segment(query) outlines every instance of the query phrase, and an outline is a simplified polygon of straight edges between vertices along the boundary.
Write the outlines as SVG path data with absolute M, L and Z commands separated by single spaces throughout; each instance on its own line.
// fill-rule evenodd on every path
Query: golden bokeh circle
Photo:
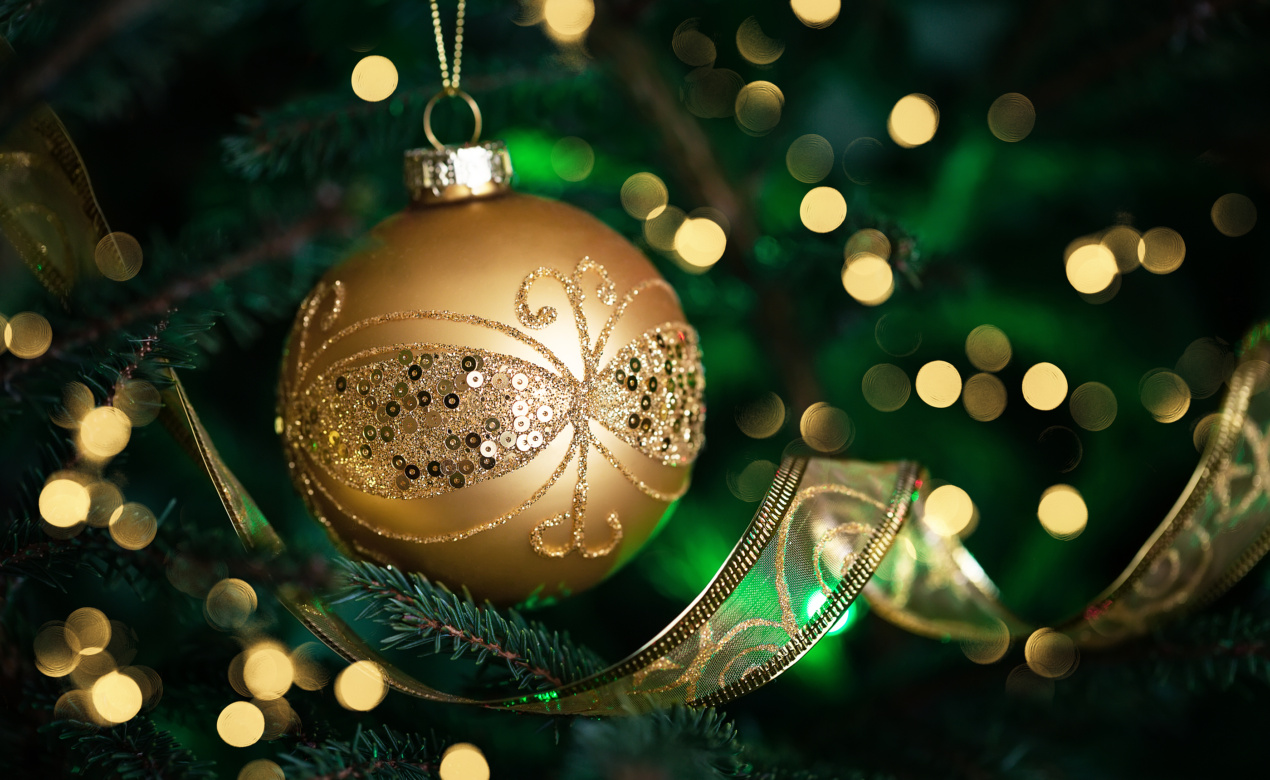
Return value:
M 699 31 L 700 19 L 696 18 L 690 18 L 681 23 L 674 32 L 672 38 L 672 50 L 679 59 L 686 64 L 695 67 L 700 67 L 712 64 L 715 60 L 717 55 L 715 43 L 707 36 Z
M 139 686 L 132 678 L 117 671 L 112 671 L 98 678 L 92 685 L 91 696 L 93 707 L 102 718 L 112 723 L 123 723 L 136 716 L 140 711 L 144 698 Z
M 1025 657 L 1028 667 L 1039 676 L 1049 679 L 1058 679 L 1067 676 L 1074 671 L 1078 657 L 1076 645 L 1070 637 L 1051 628 L 1040 628 L 1031 634 L 1025 644 Z
M 1229 237 L 1237 237 L 1242 236 L 1252 230 L 1256 223 L 1257 217 L 1257 210 L 1253 201 L 1246 196 L 1236 193 L 1229 193 L 1220 197 L 1214 202 L 1210 214 L 1213 223 L 1219 232 Z
M 884 150 L 882 143 L 873 137 L 862 137 L 854 140 L 844 149 L 843 160 L 843 169 L 849 180 L 856 184 L 863 185 L 871 184 L 880 165 Z
M 127 446 L 131 435 L 132 421 L 122 409 L 114 406 L 100 406 L 89 412 L 81 421 L 79 435 L 80 449 L 87 455 L 96 459 L 103 459 L 115 456 Z
M 151 510 L 142 503 L 130 502 L 124 504 L 112 513 L 108 526 L 111 537 L 120 547 L 130 550 L 142 549 L 152 542 L 157 532 L 157 519 Z
M 848 238 L 844 250 L 844 259 L 850 259 L 854 254 L 867 253 L 873 254 L 885 260 L 889 260 L 892 249 L 891 243 L 887 236 L 879 230 L 872 228 L 865 228 L 854 233 Z
M 673 247 L 676 253 L 688 264 L 700 268 L 709 268 L 720 260 L 726 248 L 727 237 L 722 227 L 712 219 L 704 218 L 687 218 L 679 226 L 675 233 Z
M 252 703 L 260 709 L 265 719 L 265 730 L 262 738 L 267 741 L 275 740 L 284 734 L 295 730 L 300 724 L 300 718 L 284 697 L 269 700 L 253 699 Z
M 104 480 L 99 480 L 88 485 L 87 490 L 90 497 L 90 505 L 87 517 L 87 524 L 93 527 L 108 528 L 110 516 L 124 503 L 123 494 L 115 484 Z
M 1110 249 L 1100 243 L 1082 245 L 1073 251 L 1067 261 L 1065 270 L 1068 281 L 1078 292 L 1088 295 L 1094 295 L 1107 289 L 1115 279 L 1119 271 L 1116 259 Z
M 1068 382 L 1062 371 L 1052 363 L 1042 362 L 1033 366 L 1026 372 L 1022 381 L 1022 391 L 1025 401 L 1035 409 L 1046 411 L 1057 408 L 1067 396 Z
M 295 685 L 304 690 L 312 691 L 322 689 L 329 681 L 329 676 L 325 668 L 319 660 L 324 651 L 325 647 L 314 642 L 307 642 L 292 650 L 290 657 L 295 673 Z
M 265 727 L 264 715 L 258 707 L 248 701 L 236 701 L 225 707 L 218 716 L 216 727 L 219 735 L 223 741 L 234 747 L 247 747 L 259 741 L 263 735 Z
M 163 689 L 162 681 L 157 672 L 149 667 L 141 666 L 128 666 L 120 669 L 119 673 L 129 677 L 137 684 L 142 696 L 142 710 L 149 710 L 156 706 L 162 697 Z
M 1181 419 L 1189 409 L 1191 397 L 1190 389 L 1181 376 L 1167 369 L 1157 368 L 1146 372 L 1139 383 L 1139 394 L 1142 404 L 1157 422 L 1171 423 Z
M 640 172 L 629 177 L 623 184 L 620 191 L 620 199 L 623 207 L 632 217 L 642 220 L 653 218 L 660 214 L 668 204 L 668 189 L 660 177 L 648 172 Z
M 1205 337 L 1193 341 L 1186 349 L 1175 365 L 1174 370 L 1187 384 L 1192 398 L 1200 399 L 1208 398 L 1217 393 L 1233 372 L 1235 365 L 1235 355 L 1226 342 L 1213 338 Z
M 787 409 L 782 399 L 774 393 L 768 392 L 753 401 L 737 409 L 735 419 L 738 426 L 742 433 L 751 438 L 758 439 L 768 438 L 778 433 L 784 424 Z
M 490 780 L 490 770 L 487 762 L 482 752 L 476 746 L 469 743 L 457 743 L 447 748 L 442 756 L 438 772 L 440 780 Z
M 371 55 L 361 59 L 352 70 L 351 85 L 356 96 L 368 102 L 379 102 L 392 95 L 398 84 L 398 72 L 395 66 L 388 58 L 378 55 Z
M 985 665 L 997 662 L 1005 656 L 1010 646 L 1010 632 L 1005 623 L 996 619 L 991 625 L 981 628 L 975 636 L 961 641 L 960 646 L 962 651 L 969 660 L 977 664 Z
M 1037 516 L 1043 528 L 1053 537 L 1060 540 L 1068 540 L 1076 538 L 1086 527 L 1088 520 L 1088 509 L 1080 493 L 1071 485 L 1059 484 L 1047 488 L 1043 493 L 1038 505 Z
M 738 73 L 729 69 L 715 68 L 707 66 L 696 69 L 685 76 L 683 100 L 686 108 L 696 116 L 703 118 L 722 118 L 732 116 L 736 113 L 737 98 L 745 85 L 744 78 Z
M 262 643 L 247 650 L 242 672 L 245 685 L 254 697 L 266 701 L 281 698 L 290 688 L 294 679 L 294 668 L 288 654 L 282 647 L 272 643 Z
M 1029 700 L 1039 703 L 1048 703 L 1053 699 L 1055 685 L 1054 681 L 1036 674 L 1025 663 L 1013 668 L 1007 677 L 1005 687 L 1007 695 L 1020 699 Z
M 286 780 L 284 771 L 279 765 L 268 759 L 256 759 L 244 765 L 237 775 L 237 780 Z
M 813 232 L 826 233 L 838 228 L 845 219 L 848 208 L 844 197 L 836 188 L 825 186 L 821 186 L 812 189 L 804 195 L 800 207 L 800 215 L 803 225 Z
M 567 41 L 576 40 L 586 33 L 594 19 L 595 9 L 593 0 L 545 0 L 542 10 L 542 17 L 551 32 L 561 39 Z
M 873 366 L 865 374 L 862 381 L 862 393 L 867 403 L 878 411 L 889 412 L 896 411 L 904 406 L 911 394 L 911 384 L 909 378 L 901 367 L 887 363 Z
M 64 692 L 57 700 L 53 710 L 54 718 L 58 720 L 70 720 L 88 724 L 96 724 L 101 721 L 96 714 L 92 704 L 90 691 L 79 689 Z M 109 725 L 104 722 L 100 725 Z
M 804 441 L 816 451 L 824 453 L 835 453 L 847 448 L 853 439 L 855 431 L 853 423 L 844 411 L 823 402 L 819 402 L 809 406 L 800 419 L 800 433 Z
M 387 686 L 382 672 L 379 666 L 373 662 L 364 660 L 354 662 L 339 673 L 334 684 L 335 695 L 340 704 L 347 709 L 357 711 L 369 711 L 378 705 L 387 694 Z
M 791 0 L 790 5 L 796 17 L 805 25 L 814 29 L 821 29 L 829 26 L 837 19 L 841 9 L 841 0 Z
M 766 81 L 756 81 L 745 85 L 737 93 L 734 104 L 734 113 L 738 124 L 747 134 L 759 136 L 769 133 L 779 123 L 784 104 L 784 95 L 776 85 Z
M 122 379 L 116 383 L 113 406 L 125 414 L 133 427 L 143 427 L 156 419 L 162 407 L 161 395 L 156 387 L 148 381 L 133 379 Z
M 143 251 L 138 241 L 130 234 L 123 232 L 113 232 L 106 235 L 97 243 L 94 253 L 95 262 L 102 275 L 114 281 L 126 281 L 136 276 L 143 263 Z
M 43 674 L 50 677 L 63 677 L 73 672 L 81 660 L 81 644 L 74 632 L 63 622 L 57 621 L 44 624 L 34 637 L 33 648 L 36 667 Z
M 567 137 L 561 139 L 553 146 L 550 157 L 552 168 L 561 179 L 572 182 L 578 182 L 587 178 L 593 170 L 595 161 L 595 154 L 590 144 L 582 138 L 574 137 Z
M 933 531 L 944 536 L 958 535 L 969 526 L 975 511 L 974 505 L 969 495 L 962 488 L 946 483 L 934 489 L 927 497 L 924 504 L 923 518 L 925 525 Z
M 38 313 L 26 311 L 18 313 L 8 320 L 3 329 L 4 346 L 17 358 L 32 359 L 42 356 L 52 344 L 52 329 L 48 320 Z
M 763 31 L 756 17 L 752 16 L 744 20 L 738 28 L 736 36 L 736 43 L 738 51 L 742 57 L 752 64 L 759 65 L 768 65 L 775 62 L 783 54 L 785 47 L 783 41 L 769 37 Z
M 1113 254 L 1120 275 L 1126 274 L 1135 270 L 1140 266 L 1139 251 L 1139 246 L 1141 242 L 1141 234 L 1135 228 L 1125 225 L 1119 225 L 1110 228 L 1102 234 L 1098 242 Z
M 686 214 L 676 206 L 666 206 L 655 215 L 646 220 L 643 227 L 644 238 L 653 248 L 664 252 L 673 252 L 675 237 L 680 227 L 687 218 Z
M 1086 382 L 1078 387 L 1070 396 L 1069 405 L 1072 418 L 1081 428 L 1091 431 L 1102 431 L 1113 423 L 1118 412 L 1118 404 L 1114 393 L 1107 385 L 1096 382 Z
M 904 313 L 891 312 L 882 316 L 875 325 L 875 340 L 881 350 L 892 356 L 903 357 L 913 354 L 922 344 L 922 332 L 915 319 Z
M 80 654 L 91 655 L 104 651 L 110 642 L 112 632 L 110 622 L 106 615 L 99 610 L 91 607 L 83 607 L 72 612 L 67 618 L 66 627 L 75 634 L 80 644 Z
M 38 502 L 41 516 L 49 524 L 59 528 L 72 528 L 86 522 L 91 505 L 91 496 L 86 487 L 73 479 L 60 478 L 50 480 L 41 491 Z
M 934 408 L 947 408 L 956 402 L 960 396 L 962 388 L 961 375 L 950 362 L 937 360 L 926 363 L 918 372 L 915 382 L 916 392 L 923 401 Z
M 1193 443 L 1197 452 L 1202 454 L 1205 450 L 1209 440 L 1216 426 L 1221 421 L 1221 412 L 1212 412 L 1198 419 L 1193 428 L 1192 435 Z
M 257 595 L 253 587 L 242 579 L 228 578 L 219 581 L 209 590 L 204 603 L 204 614 L 210 625 L 220 630 L 229 631 L 243 627 L 254 613 L 258 605 Z
M 1008 336 L 998 327 L 991 325 L 981 325 L 972 330 L 966 340 L 965 350 L 968 358 L 973 366 L 981 371 L 990 372 L 1001 371 L 1012 359 L 1012 348 Z
M 1182 264 L 1185 258 L 1185 242 L 1177 232 L 1167 227 L 1155 227 L 1144 233 L 1138 245 L 1138 256 L 1140 264 L 1147 270 L 1156 274 L 1166 274 L 1177 270 Z
M 739 473 L 729 470 L 726 479 L 729 490 L 736 498 L 749 503 L 757 502 L 763 499 L 771 485 L 778 467 L 775 463 L 769 460 L 761 459 L 747 463 Z
M 854 255 L 847 260 L 841 273 L 842 284 L 847 293 L 857 301 L 867 306 L 874 306 L 882 304 L 890 298 L 894 291 L 894 275 L 891 266 L 882 258 L 871 253 L 863 252 Z
M 806 134 L 794 140 L 790 145 L 786 154 L 786 163 L 789 173 L 800 182 L 815 183 L 825 178 L 833 168 L 835 156 L 832 145 L 822 136 L 815 134 Z
M 989 109 L 987 119 L 990 130 L 995 137 L 1005 142 L 1018 142 L 1027 137 L 1033 130 L 1036 116 L 1034 107 L 1030 99 L 1019 93 L 1006 93 L 994 100 Z
M 1005 410 L 1007 403 L 1007 391 L 1003 382 L 991 373 L 976 373 L 966 380 L 962 395 L 963 404 L 970 417 L 976 421 L 985 422 L 997 419 Z
M 924 144 L 933 139 L 939 124 L 939 113 L 935 102 L 928 96 L 918 93 L 913 93 L 902 98 L 895 104 L 888 118 L 888 132 L 895 143 L 904 148 L 913 148 Z

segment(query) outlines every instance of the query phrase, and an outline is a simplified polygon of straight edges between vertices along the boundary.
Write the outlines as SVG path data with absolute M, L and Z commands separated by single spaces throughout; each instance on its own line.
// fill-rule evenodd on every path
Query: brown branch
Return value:
M 58 358 L 67 353 L 91 344 L 137 321 L 173 311 L 183 302 L 266 263 L 289 259 L 301 247 L 316 235 L 329 228 L 347 226 L 348 218 L 338 209 L 324 207 L 283 231 L 199 274 L 173 280 L 156 296 L 141 303 L 127 306 L 102 319 L 57 338 L 46 352 L 38 358 L 10 363 L 0 375 L 0 387 L 7 387 L 10 382 L 46 360 Z
M 759 236 L 758 222 L 748 199 L 729 181 L 700 122 L 682 107 L 670 85 L 658 75 L 658 62 L 632 25 L 600 20 L 593 26 L 589 39 L 597 55 L 609 59 L 635 107 L 634 115 L 646 117 L 657 130 L 672 166 L 687 186 L 695 200 L 719 209 L 730 222 L 731 230 L 724 257 L 731 271 L 757 293 L 760 330 L 767 335 L 768 353 L 777 362 L 795 408 L 804 408 L 824 398 L 802 338 L 793 326 L 793 307 L 787 293 L 780 288 L 760 285 L 752 277 L 744 259 Z

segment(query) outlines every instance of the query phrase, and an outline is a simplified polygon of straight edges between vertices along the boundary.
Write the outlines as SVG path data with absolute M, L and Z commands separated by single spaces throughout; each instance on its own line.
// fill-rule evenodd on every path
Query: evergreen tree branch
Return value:
M 573 724 L 574 745 L 565 762 L 562 777 L 566 780 L 595 780 L 618 777 L 700 778 L 749 777 L 752 768 L 741 758 L 741 747 L 734 724 L 713 709 L 695 710 L 683 706 L 639 716 L 595 720 L 577 719 Z
M 420 649 L 424 655 L 441 654 L 445 641 L 450 640 L 453 660 L 472 652 L 478 665 L 494 658 L 504 663 L 512 678 L 521 688 L 536 682 L 539 687 L 559 686 L 598 672 L 606 665 L 591 651 L 573 644 L 568 636 L 527 621 L 516 610 L 507 610 L 506 618 L 491 605 L 478 606 L 468 597 L 461 597 L 421 576 L 362 562 L 341 561 L 347 588 L 339 603 L 363 600 L 368 603 L 359 617 L 370 617 L 392 629 L 396 633 L 383 641 L 386 647 L 401 649 Z
M 439 744 L 430 752 L 427 740 L 423 736 L 399 733 L 385 726 L 381 732 L 359 726 L 352 740 L 327 740 L 321 743 L 297 746 L 294 753 L 280 757 L 290 765 L 286 773 L 289 778 L 302 778 L 306 780 L 351 780 L 355 778 L 381 778 L 385 780 L 421 780 L 432 777 L 439 764 Z
M 192 752 L 182 747 L 172 734 L 158 729 L 148 717 L 137 717 L 125 723 L 99 731 L 75 721 L 56 721 L 46 727 L 56 732 L 61 739 L 71 741 L 71 749 L 83 759 L 84 768 L 108 777 L 183 779 L 215 778 L 219 776 L 212 762 L 198 760 Z

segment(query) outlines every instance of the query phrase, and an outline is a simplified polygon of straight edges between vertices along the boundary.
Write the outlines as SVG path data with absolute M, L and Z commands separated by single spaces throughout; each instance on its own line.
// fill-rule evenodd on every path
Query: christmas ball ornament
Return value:
M 688 484 L 690 467 L 703 442 L 703 374 L 696 333 L 686 322 L 674 292 L 641 252 L 593 217 L 568 205 L 510 191 L 511 160 L 501 142 L 408 151 L 405 170 L 413 204 L 375 228 L 368 247 L 329 272 L 301 304 L 282 365 L 279 412 L 293 480 L 313 513 L 345 553 L 417 572 L 499 603 L 538 602 L 581 591 L 604 578 L 642 547 Z

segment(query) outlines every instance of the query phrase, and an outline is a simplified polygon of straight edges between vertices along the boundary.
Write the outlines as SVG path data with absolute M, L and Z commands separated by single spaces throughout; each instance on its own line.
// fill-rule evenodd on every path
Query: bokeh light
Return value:
M 112 513 L 108 526 L 111 537 L 120 547 L 130 550 L 141 550 L 152 542 L 157 532 L 157 519 L 148 507 L 135 501 L 124 504 Z
M 79 652 L 84 655 L 92 655 L 104 651 L 110 642 L 112 632 L 110 622 L 106 615 L 98 609 L 87 607 L 83 607 L 72 612 L 68 617 L 65 625 L 68 630 L 73 632 L 77 638 L 80 645 Z
M 991 373 L 976 373 L 966 380 L 962 395 L 963 404 L 970 417 L 976 421 L 985 422 L 997 419 L 1005 410 L 1007 403 L 1007 391 L 1003 382 Z
M 112 723 L 120 723 L 128 721 L 139 713 L 144 699 L 140 686 L 130 676 L 122 674 L 117 671 L 112 671 L 98 678 L 91 687 L 91 696 L 93 707 L 102 718 Z
M 1030 99 L 1019 93 L 1006 93 L 994 100 L 989 109 L 987 119 L 990 130 L 995 137 L 1005 142 L 1018 142 L 1027 137 L 1033 130 L 1036 116 L 1034 107 Z
M 800 207 L 800 215 L 803 225 L 813 232 L 826 233 L 836 229 L 845 219 L 847 212 L 847 205 L 845 199 L 837 189 L 825 185 L 811 189 L 803 198 Z
M 901 98 L 894 106 L 888 119 L 888 132 L 895 143 L 904 148 L 912 148 L 925 144 L 934 138 L 939 122 L 939 111 L 933 100 L 925 95 L 914 93 Z
M 1045 489 L 1038 504 L 1037 516 L 1044 530 L 1056 539 L 1066 540 L 1075 539 L 1085 528 L 1088 521 L 1088 510 L 1082 496 L 1074 487 L 1064 484 L 1058 484 Z
M 65 428 L 78 428 L 80 421 L 96 406 L 92 391 L 81 382 L 71 382 L 64 386 L 62 404 L 64 409 L 54 412 L 51 418 L 54 423 Z
M 1051 679 L 1057 679 L 1067 676 L 1074 671 L 1078 659 L 1076 645 L 1070 637 L 1051 628 L 1040 628 L 1031 634 L 1025 644 L 1025 657 L 1028 667 L 1039 676 Z
M 387 694 L 387 687 L 382 671 L 378 665 L 370 661 L 355 661 L 339 673 L 334 684 L 335 695 L 340 704 L 347 709 L 357 711 L 369 711 L 378 705 Z
M 800 432 L 803 439 L 811 448 L 823 453 L 836 453 L 846 448 L 854 438 L 855 429 L 853 423 L 844 411 L 823 402 L 813 404 L 806 409 L 800 420 Z
M 634 219 L 645 220 L 658 216 L 668 206 L 668 190 L 661 178 L 647 171 L 631 175 L 624 183 L 620 191 L 620 199 L 623 207 Z
M 996 372 L 1004 368 L 1012 359 L 1012 348 L 1008 336 L 998 327 L 991 325 L 981 325 L 972 330 L 966 340 L 965 350 L 968 358 L 973 366 L 981 371 Z
M 855 232 L 848 238 L 844 250 L 844 259 L 849 259 L 853 255 L 866 252 L 876 255 L 884 260 L 889 260 L 892 250 L 891 243 L 885 234 L 875 228 L 866 228 Z
M 1091 431 L 1101 431 L 1113 424 L 1118 412 L 1118 404 L 1114 393 L 1107 385 L 1096 382 L 1086 382 L 1078 387 L 1072 393 L 1069 400 L 1069 408 L 1073 419 L 1081 428 Z
M 1013 669 L 1007 677 L 1005 687 L 1007 695 L 1019 699 L 1040 703 L 1048 703 L 1053 699 L 1055 685 L 1053 680 L 1038 675 L 1025 664 L 1021 664 Z
M 1185 382 L 1189 388 L 1191 397 L 1197 399 L 1208 398 L 1215 394 L 1229 378 L 1235 367 L 1235 355 L 1227 343 L 1219 339 L 1205 337 L 1193 341 L 1186 349 L 1175 365 L 1174 370 Z
M 747 463 L 743 469 L 738 473 L 729 470 L 726 480 L 730 492 L 737 498 L 743 501 L 751 503 L 760 501 L 766 494 L 771 485 L 777 470 L 777 465 L 769 460 L 761 459 Z
M 46 676 L 57 678 L 71 674 L 77 667 L 81 659 L 79 638 L 61 620 L 44 624 L 36 634 L 33 644 L 36 668 Z
M 19 313 L 8 319 L 3 328 L 3 338 L 5 347 L 17 358 L 32 359 L 42 356 L 52 344 L 52 329 L 48 320 L 38 313 L 26 311 Z
M 1099 243 L 1113 254 L 1120 275 L 1127 274 L 1140 267 L 1139 248 L 1141 241 L 1141 234 L 1135 229 L 1126 225 L 1119 225 L 1110 228 L 1102 234 Z
M 133 427 L 143 427 L 156 419 L 162 407 L 161 395 L 155 386 L 144 380 L 121 378 L 115 385 L 113 405 L 127 416 Z
M 756 17 L 751 16 L 741 23 L 737 30 L 736 39 L 737 48 L 742 57 L 752 64 L 757 65 L 768 65 L 776 61 L 783 54 L 785 47 L 783 41 L 768 37 L 763 31 Z
M 1185 381 L 1177 374 L 1167 369 L 1157 368 L 1146 372 L 1139 383 L 1139 394 L 1142 404 L 1157 422 L 1171 423 L 1181 419 L 1189 409 L 1191 397 L 1190 389 Z
M 667 206 L 663 208 L 655 215 L 646 220 L 643 227 L 644 238 L 653 248 L 664 252 L 670 252 L 674 251 L 675 238 L 680 227 L 688 217 L 682 210 L 675 206 Z
M 285 773 L 279 765 L 268 759 L 256 759 L 244 765 L 237 775 L 237 780 L 285 780 Z
M 124 411 L 114 406 L 100 406 L 89 412 L 80 423 L 79 440 L 80 448 L 85 455 L 97 459 L 106 459 L 115 456 L 127 446 L 131 435 L 132 421 Z
M 867 403 L 878 411 L 891 412 L 902 408 L 911 395 L 911 384 L 909 378 L 901 367 L 887 363 L 873 366 L 865 374 L 862 381 L 862 393 Z
M 577 182 L 586 179 L 592 172 L 595 161 L 595 154 L 590 144 L 583 139 L 575 137 L 567 137 L 559 140 L 553 147 L 550 157 L 552 168 L 561 179 L 572 182 Z
M 925 500 L 923 519 L 927 527 L 939 534 L 946 536 L 956 536 L 969 527 L 975 511 L 973 502 L 968 494 L 962 488 L 947 483 L 934 489 Z
M 294 671 L 294 683 L 298 688 L 310 691 L 319 690 L 325 686 L 329 680 L 329 675 L 319 660 L 325 647 L 314 642 L 307 642 L 294 649 L 290 656 Z
M 735 419 L 739 428 L 746 436 L 756 439 L 764 439 L 775 435 L 784 425 L 786 410 L 783 400 L 774 393 L 768 392 L 753 401 L 737 409 Z
M 230 631 L 238 629 L 245 625 L 257 608 L 258 602 L 256 593 L 250 584 L 236 577 L 219 580 L 209 591 L 204 604 L 204 615 L 209 624 L 222 631 Z
M 1107 289 L 1115 279 L 1118 272 L 1118 266 L 1114 255 L 1108 248 L 1100 243 L 1093 243 L 1079 247 L 1072 252 L 1066 263 L 1066 273 L 1068 281 L 1078 292 L 1089 295 L 1097 294 Z
M 725 252 L 727 239 L 724 230 L 716 221 L 706 218 L 687 218 L 680 225 L 676 231 L 673 243 L 674 250 L 687 264 L 700 268 L 708 268 L 718 262 Z
M 490 780 L 490 770 L 487 762 L 481 751 L 476 746 L 469 743 L 457 743 L 447 748 L 443 754 L 438 771 L 441 780 Z
M 862 137 L 854 140 L 844 149 L 843 160 L 843 171 L 854 184 L 867 185 L 874 181 L 884 153 L 884 148 L 881 142 L 871 137 Z
M 867 306 L 875 306 L 886 302 L 894 292 L 894 276 L 891 266 L 882 258 L 869 252 L 863 252 L 854 255 L 847 260 L 841 273 L 842 284 L 847 293 L 857 301 Z
M 43 519 L 51 525 L 60 528 L 71 528 L 86 522 L 91 504 L 91 498 L 87 489 L 77 481 L 67 478 L 57 478 L 49 481 L 42 490 L 39 497 L 39 510 Z
M 796 17 L 805 25 L 814 29 L 821 29 L 829 26 L 837 19 L 841 9 L 841 0 L 791 0 L 790 5 Z
M 103 237 L 95 247 L 94 257 L 96 265 L 103 276 L 114 281 L 126 281 L 137 275 L 143 263 L 143 254 L 140 244 L 132 235 L 122 232 L 112 232 Z
M 266 701 L 280 698 L 286 694 L 294 679 L 294 669 L 289 655 L 282 646 L 272 642 L 262 642 L 247 650 L 243 667 L 243 677 L 245 685 L 254 697 Z
M 1252 200 L 1242 194 L 1234 193 L 1229 193 L 1220 197 L 1214 202 L 1210 214 L 1213 223 L 1219 232 L 1228 237 L 1237 237 L 1242 236 L 1251 231 L 1256 224 L 1257 210 Z
M 703 118 L 722 118 L 732 116 L 736 113 L 737 99 L 745 85 L 744 78 L 734 70 L 709 67 L 701 67 L 685 75 L 683 100 L 686 108 L 694 115 Z
M 700 19 L 692 18 L 684 21 L 675 30 L 672 37 L 672 49 L 675 55 L 685 64 L 695 67 L 700 67 L 710 65 L 715 61 L 717 54 L 714 42 L 707 36 L 699 31 Z
M 542 11 L 542 16 L 550 34 L 557 40 L 563 42 L 576 41 L 585 35 L 595 17 L 595 8 L 593 0 L 545 0 Z
M 352 70 L 351 85 L 356 96 L 368 102 L 379 102 L 392 95 L 398 84 L 398 72 L 395 66 L 388 58 L 378 55 L 371 55 L 361 59 Z
M 262 711 L 250 701 L 236 701 L 223 708 L 217 719 L 217 731 L 222 740 L 233 747 L 247 747 L 259 741 L 264 734 L 265 720 Z
M 816 183 L 825 178 L 832 170 L 835 156 L 832 145 L 824 137 L 814 134 L 806 134 L 794 140 L 787 150 L 786 163 L 789 173 L 797 180 L 806 183 Z
M 946 408 L 955 403 L 961 394 L 962 382 L 960 374 L 950 362 L 936 360 L 926 363 L 919 371 L 916 377 L 915 385 L 918 396 L 926 403 L 935 408 Z
M 785 102 L 784 95 L 776 85 L 766 81 L 756 81 L 745 85 L 737 93 L 734 105 L 734 112 L 738 126 L 746 133 L 755 136 L 767 135 L 779 123 Z
M 1140 264 L 1149 271 L 1156 274 L 1166 274 L 1177 270 L 1183 263 L 1185 256 L 1185 242 L 1177 232 L 1167 227 L 1155 227 L 1143 234 L 1138 246 L 1138 256 Z
M 880 317 L 875 327 L 875 340 L 881 350 L 892 356 L 903 357 L 913 354 L 922 344 L 922 332 L 915 317 L 903 312 L 890 312 Z
M 834 623 L 825 634 L 829 637 L 842 633 L 857 619 L 858 613 L 857 603 L 853 602 Z M 817 590 L 812 593 L 807 602 L 805 611 L 809 619 L 813 619 L 828 600 L 823 591 Z
M 1212 412 L 1198 419 L 1195 424 L 1192 433 L 1193 443 L 1197 452 L 1202 454 L 1205 450 L 1216 425 L 1221 421 L 1221 412 Z
M 1022 391 L 1025 401 L 1035 409 L 1046 411 L 1057 408 L 1067 397 L 1068 383 L 1064 373 L 1052 363 L 1044 362 L 1033 366 L 1026 372 L 1022 381 Z
M 1005 623 L 996 619 L 991 625 L 981 628 L 974 637 L 962 640 L 960 644 L 961 650 L 969 660 L 977 664 L 985 665 L 997 662 L 1003 658 L 1008 651 L 1010 643 L 1010 632 Z

